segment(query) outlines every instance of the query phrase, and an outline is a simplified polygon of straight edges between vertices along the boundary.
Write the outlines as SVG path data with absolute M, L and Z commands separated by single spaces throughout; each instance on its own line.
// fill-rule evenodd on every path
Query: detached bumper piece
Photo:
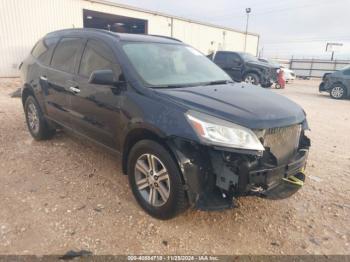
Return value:
M 260 186 L 261 190 L 252 191 L 252 194 L 258 195 L 270 199 L 282 199 L 287 198 L 296 193 L 303 185 L 305 180 L 305 176 L 304 171 L 308 155 L 308 151 L 304 150 L 299 151 L 293 162 L 285 166 L 278 167 L 274 168 L 261 170 L 250 172 L 250 182 L 255 185 Z

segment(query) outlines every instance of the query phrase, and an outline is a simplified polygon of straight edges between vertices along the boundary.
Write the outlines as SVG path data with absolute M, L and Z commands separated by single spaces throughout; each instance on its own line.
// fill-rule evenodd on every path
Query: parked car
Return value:
M 328 73 L 324 74 L 322 81 L 319 87 L 319 91 L 322 92 L 326 92 L 330 93 L 330 96 L 335 99 L 342 99 L 350 96 L 350 66 L 348 66 L 340 70 L 333 73 Z
M 249 83 L 256 85 L 260 85 L 263 87 L 269 87 L 276 82 L 277 78 L 277 70 L 280 68 L 265 62 L 259 61 L 258 58 L 250 54 L 241 52 L 219 51 L 209 57 L 229 75 L 234 81 L 239 82 L 243 81 Z
M 50 139 L 58 128 L 65 128 L 120 155 L 122 170 L 128 176 L 131 189 L 137 201 L 145 211 L 156 218 L 165 219 L 172 218 L 190 206 L 206 210 L 231 208 L 235 197 L 253 194 L 264 197 L 283 198 L 295 193 L 302 185 L 305 177 L 303 173 L 310 144 L 305 132 L 308 128 L 306 117 L 302 108 L 286 98 L 272 92 L 246 84 L 233 83 L 227 74 L 198 51 L 182 42 L 159 36 L 120 34 L 94 29 L 71 29 L 50 33 L 38 42 L 21 66 L 21 77 L 23 81 L 22 98 L 27 125 L 30 133 L 36 140 Z
M 294 71 L 282 65 L 281 65 L 273 60 L 264 58 L 259 58 L 259 62 L 260 61 L 271 64 L 273 66 L 277 68 L 279 68 L 283 70 L 286 81 L 286 83 L 291 82 L 289 81 L 294 81 L 296 79 L 296 75 Z
M 285 67 L 281 67 L 281 68 L 283 71 L 285 75 L 286 82 L 288 83 L 295 80 L 296 79 L 296 75 L 294 71 L 290 69 Z

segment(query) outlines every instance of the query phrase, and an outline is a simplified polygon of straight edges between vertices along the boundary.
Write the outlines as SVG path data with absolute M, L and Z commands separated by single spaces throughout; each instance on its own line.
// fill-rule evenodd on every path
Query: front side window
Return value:
M 112 58 L 113 54 L 111 50 L 106 45 L 95 40 L 89 40 L 85 48 L 83 56 L 80 65 L 79 74 L 86 77 L 90 77 L 91 73 L 97 70 L 102 70 L 107 69 L 116 70 L 116 66 Z
M 79 38 L 63 38 L 59 43 L 54 52 L 51 64 L 51 66 L 59 70 L 70 73 L 74 73 L 74 69 L 78 58 L 78 54 L 81 48 L 83 43 L 81 39 Z
M 171 44 L 144 42 L 123 42 L 123 49 L 141 79 L 150 87 L 159 87 L 175 85 L 179 85 L 183 86 L 190 85 L 198 85 L 208 83 L 215 81 L 231 81 L 230 77 L 221 69 L 201 53 L 191 47 L 179 44 Z
M 32 55 L 36 58 L 42 63 L 49 66 L 53 50 L 57 43 L 59 39 L 58 37 L 53 37 L 51 38 L 46 38 L 39 41 L 34 48 L 32 52 Z

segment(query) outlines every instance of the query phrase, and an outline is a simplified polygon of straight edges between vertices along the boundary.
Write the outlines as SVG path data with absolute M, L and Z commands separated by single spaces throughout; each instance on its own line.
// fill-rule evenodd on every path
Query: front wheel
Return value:
M 341 99 L 345 98 L 346 94 L 346 90 L 344 86 L 340 84 L 335 84 L 330 91 L 330 96 L 334 99 Z
M 181 178 L 181 175 L 177 165 L 167 150 L 160 144 L 150 140 L 144 140 L 137 143 L 132 149 L 128 158 L 128 174 L 129 182 L 136 200 L 145 211 L 152 216 L 159 219 L 169 219 L 174 217 L 178 214 L 182 212 L 187 208 L 188 204 Z
M 251 73 L 247 73 L 249 74 L 246 74 L 244 78 L 244 82 L 255 85 L 259 85 L 260 81 L 259 76 L 257 74 Z

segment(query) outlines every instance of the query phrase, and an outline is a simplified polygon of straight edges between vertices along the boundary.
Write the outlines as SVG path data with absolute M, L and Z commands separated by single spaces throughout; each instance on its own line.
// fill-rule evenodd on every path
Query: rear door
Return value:
M 46 91 L 45 100 L 48 116 L 52 119 L 63 125 L 70 127 L 70 110 L 69 112 L 70 97 L 72 94 L 71 87 L 75 84 L 73 83 L 75 71 L 79 62 L 79 58 L 83 49 L 84 39 L 76 37 L 63 37 L 57 45 L 54 51 L 50 67 L 47 69 L 46 76 L 42 77 L 42 81 L 45 81 L 47 86 Z
M 28 79 L 33 87 L 39 102 L 44 114 L 47 114 L 46 110 L 46 106 L 44 103 L 47 92 L 47 71 L 50 64 L 51 59 L 54 49 L 60 38 L 58 37 L 47 37 L 38 41 L 32 51 L 30 56 L 24 61 L 21 69 L 22 79 Z
M 123 94 L 116 91 L 115 87 L 110 86 L 90 84 L 89 79 L 92 73 L 97 70 L 110 69 L 113 71 L 117 80 L 121 78 L 121 69 L 111 48 L 101 40 L 89 39 L 84 50 L 78 72 L 75 78 L 76 86 L 76 91 L 71 100 L 72 116 L 72 121 L 74 129 L 100 143 L 114 149 L 118 147 L 117 142 L 118 128 L 120 124 L 120 104 L 123 98 Z

